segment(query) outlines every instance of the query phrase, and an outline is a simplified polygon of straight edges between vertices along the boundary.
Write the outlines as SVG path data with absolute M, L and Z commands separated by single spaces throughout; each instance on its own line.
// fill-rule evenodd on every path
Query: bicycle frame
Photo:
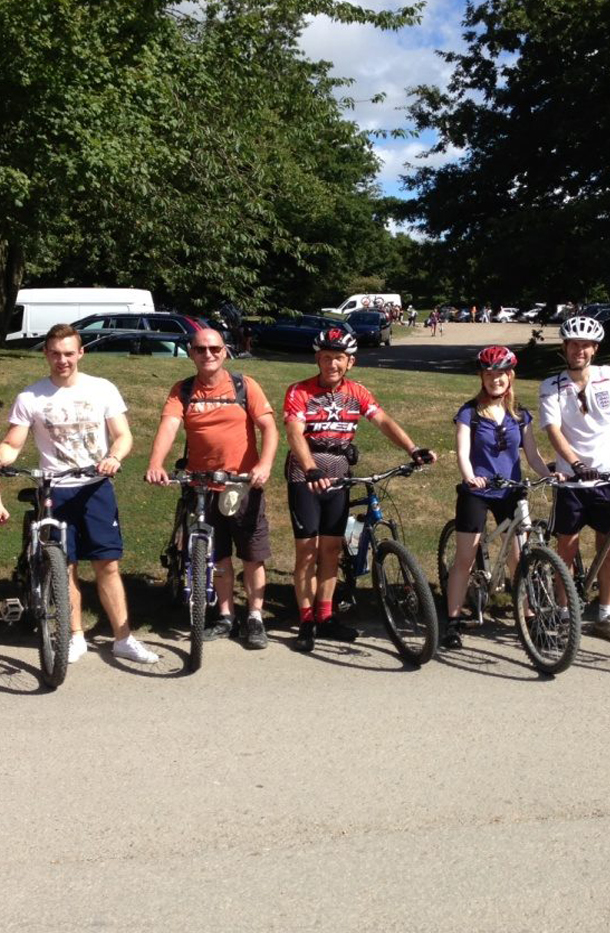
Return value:
M 182 511 L 181 520 L 185 534 L 185 539 L 182 544 L 182 556 L 184 564 L 185 584 L 183 595 L 183 601 L 188 604 L 192 597 L 192 556 L 193 548 L 195 540 L 203 540 L 205 546 L 206 562 L 206 597 L 209 605 L 214 605 L 217 599 L 214 583 L 215 568 L 214 563 L 214 530 L 206 521 L 206 487 L 202 486 L 184 485 L 181 492 L 182 504 Z M 190 508 L 194 492 L 195 502 L 194 511 Z
M 529 536 L 533 529 L 527 495 L 518 501 L 513 519 L 505 518 L 492 532 L 484 532 L 481 536 L 480 545 L 483 555 L 483 570 L 473 571 L 473 577 L 480 573 L 485 574 L 485 582 L 490 591 L 494 592 L 500 585 L 503 579 L 508 556 L 514 538 L 517 537 L 520 554 L 526 554 L 529 546 Z M 490 566 L 489 546 L 502 535 L 504 536 L 496 562 L 491 570 Z
M 355 577 L 362 576 L 370 572 L 369 549 L 375 552 L 377 545 L 375 529 L 379 524 L 389 528 L 393 538 L 397 538 L 396 522 L 384 519 L 380 503 L 372 483 L 365 483 L 366 495 L 355 500 L 351 500 L 349 505 L 350 509 L 365 505 L 368 507 L 363 519 L 364 526 L 358 544 L 357 554 L 350 555 L 352 570 Z

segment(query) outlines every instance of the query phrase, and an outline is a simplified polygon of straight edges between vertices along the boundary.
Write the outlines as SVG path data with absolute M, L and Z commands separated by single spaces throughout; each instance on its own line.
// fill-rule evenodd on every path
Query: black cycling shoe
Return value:
M 463 646 L 462 640 L 460 634 L 461 625 L 459 620 L 449 620 L 446 628 L 446 632 L 442 643 L 444 648 L 453 649 L 461 649 Z
M 240 628 L 239 636 L 244 640 L 246 648 L 255 649 L 265 649 L 268 645 L 268 637 L 265 630 L 264 623 L 258 618 L 254 616 L 248 616 Z
M 315 623 L 311 622 L 304 622 L 300 625 L 298 634 L 294 646 L 295 650 L 302 652 L 309 652 L 313 651 L 315 645 L 316 629 Z
M 358 630 L 350 626 L 345 625 L 332 617 L 318 624 L 318 637 L 323 639 L 347 642 L 354 642 L 358 636 Z
M 231 633 L 233 625 L 233 620 L 225 616 L 221 616 L 216 622 L 204 629 L 203 636 L 203 641 L 209 641 L 221 638 L 228 638 Z

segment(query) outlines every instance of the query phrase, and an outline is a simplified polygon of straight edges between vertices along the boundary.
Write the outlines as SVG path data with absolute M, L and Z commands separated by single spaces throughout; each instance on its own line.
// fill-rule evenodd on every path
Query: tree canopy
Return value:
M 434 130 L 437 140 L 430 151 L 437 154 L 457 148 L 462 156 L 440 167 L 411 167 L 403 182 L 416 194 L 407 212 L 431 237 L 440 239 L 457 289 L 493 300 L 553 300 L 582 299 L 610 288 L 610 163 L 606 155 L 609 130 L 610 71 L 606 51 L 610 38 L 610 3 L 606 0 L 488 0 L 467 3 L 463 25 L 464 51 L 439 53 L 454 68 L 447 90 L 426 86 L 417 86 L 410 114 L 418 131 Z
M 373 184 L 377 163 L 367 136 L 346 117 L 336 99 L 328 63 L 307 61 L 296 43 L 307 16 L 324 13 L 333 18 L 392 30 L 417 21 L 419 3 L 396 12 L 374 11 L 334 0 L 222 0 L 201 4 L 197 16 L 184 16 L 165 0 L 0 0 L 0 36 L 11 53 L 0 62 L 0 335 L 26 268 L 30 280 L 69 284 L 126 284 L 152 288 L 179 304 L 224 296 L 260 310 L 308 296 L 316 300 L 320 277 L 328 289 L 339 288 L 353 273 L 375 273 L 375 249 L 387 250 L 389 238 L 375 208 L 379 196 Z

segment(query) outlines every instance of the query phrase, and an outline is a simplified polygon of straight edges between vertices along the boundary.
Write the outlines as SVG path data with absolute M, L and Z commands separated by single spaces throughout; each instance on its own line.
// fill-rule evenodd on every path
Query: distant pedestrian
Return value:
M 440 313 L 438 308 L 435 308 L 430 316 L 430 324 L 432 331 L 432 336 L 436 336 L 437 328 L 440 328 L 440 333 L 442 336 L 443 330 L 443 324 Z
M 407 309 L 407 323 L 409 327 L 415 327 L 416 325 L 418 313 L 412 304 L 410 304 Z
M 470 310 L 470 317 L 471 323 L 476 323 L 477 308 L 476 304 L 473 304 Z
M 489 305 L 485 305 L 481 313 L 481 319 L 480 319 L 482 323 L 490 323 L 490 315 L 491 309 Z

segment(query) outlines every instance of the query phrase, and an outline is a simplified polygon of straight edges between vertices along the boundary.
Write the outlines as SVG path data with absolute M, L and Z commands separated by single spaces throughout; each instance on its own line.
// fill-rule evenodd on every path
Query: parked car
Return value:
M 295 316 L 281 315 L 271 323 L 252 323 L 252 330 L 253 342 L 258 346 L 276 349 L 299 350 L 311 350 L 314 339 L 321 331 L 332 326 L 353 333 L 351 326 L 341 319 L 306 314 Z
M 384 344 L 389 347 L 391 342 L 392 327 L 385 314 L 374 311 L 355 311 L 347 315 L 346 320 L 355 333 L 359 345 L 372 345 L 378 347 Z
M 87 354 L 95 352 L 125 354 L 143 356 L 159 355 L 171 357 L 188 357 L 188 335 L 177 336 L 169 334 L 135 331 L 123 331 L 97 336 L 85 345 L 85 350 Z
M 537 304 L 528 310 L 520 311 L 517 317 L 518 321 L 529 323 L 539 322 L 541 314 L 545 307 L 545 304 Z
M 492 313 L 492 321 L 500 323 L 506 323 L 515 321 L 519 312 L 519 309 L 515 307 L 506 307 L 502 306 L 498 311 Z
M 610 311 L 610 303 L 593 303 L 585 306 L 582 313 L 587 316 L 590 316 L 600 320 L 602 315 L 607 315 Z M 607 321 L 607 316 L 603 318 Z

